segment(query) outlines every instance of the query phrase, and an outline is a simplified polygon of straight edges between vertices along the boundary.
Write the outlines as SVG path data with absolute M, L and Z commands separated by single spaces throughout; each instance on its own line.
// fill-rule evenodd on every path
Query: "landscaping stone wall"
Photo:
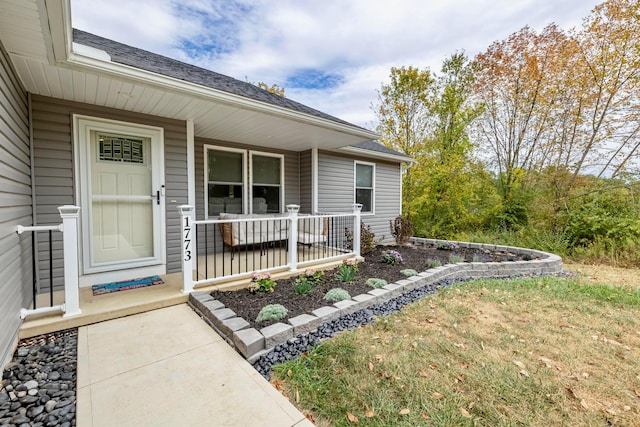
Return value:
M 446 280 L 456 279 L 495 278 L 505 278 L 532 275 L 550 275 L 563 272 L 562 259 L 556 255 L 535 250 L 497 245 L 462 242 L 455 242 L 459 247 L 512 253 L 516 255 L 529 256 L 531 261 L 495 262 L 479 262 L 448 264 L 422 272 L 415 276 L 400 280 L 385 286 L 334 304 L 317 309 L 312 312 L 288 319 L 288 323 L 277 323 L 258 330 L 250 327 L 249 322 L 239 317 L 231 310 L 205 292 L 192 292 L 188 303 L 232 346 L 251 363 L 270 352 L 277 346 L 318 329 L 323 325 L 372 306 L 386 302 L 408 292 Z M 411 242 L 417 246 L 437 247 L 438 243 L 449 243 L 449 241 L 420 238 L 412 238 Z

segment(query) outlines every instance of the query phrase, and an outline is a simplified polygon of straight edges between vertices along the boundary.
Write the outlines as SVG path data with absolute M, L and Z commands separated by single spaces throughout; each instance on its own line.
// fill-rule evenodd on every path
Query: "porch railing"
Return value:
M 53 225 L 27 226 L 17 225 L 16 232 L 20 235 L 26 232 L 47 232 L 49 245 L 49 306 L 38 307 L 36 302 L 38 291 L 38 285 L 35 268 L 35 242 L 32 241 L 33 273 L 33 284 L 32 288 L 33 309 L 24 308 L 20 309 L 20 317 L 23 319 L 30 315 L 56 311 L 63 311 L 63 317 L 77 315 L 81 313 L 79 305 L 78 270 L 77 262 L 78 252 L 78 220 L 79 206 L 65 206 L 58 207 L 62 220 L 61 224 Z M 53 269 L 52 236 L 53 231 L 63 233 L 64 271 L 64 288 L 65 302 L 59 305 L 53 305 Z
M 312 264 L 352 256 L 360 256 L 360 215 L 361 205 L 355 204 L 351 213 L 309 215 L 299 213 L 299 205 L 287 205 L 287 214 L 265 215 L 231 215 L 211 220 L 197 220 L 193 219 L 194 207 L 186 205 L 178 207 L 182 218 L 182 254 L 183 292 L 187 293 L 192 291 L 196 285 L 238 278 L 248 277 L 254 272 L 293 270 Z

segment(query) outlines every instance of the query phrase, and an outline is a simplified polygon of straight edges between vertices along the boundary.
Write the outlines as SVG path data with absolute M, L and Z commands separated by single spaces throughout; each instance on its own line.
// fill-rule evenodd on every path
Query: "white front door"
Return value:
M 133 278 L 139 275 L 164 273 L 163 241 L 164 237 L 163 212 L 164 207 L 162 177 L 162 129 L 89 118 L 76 117 L 79 166 L 83 250 L 82 271 L 86 275 L 109 272 L 109 277 L 99 274 L 93 282 L 104 280 Z

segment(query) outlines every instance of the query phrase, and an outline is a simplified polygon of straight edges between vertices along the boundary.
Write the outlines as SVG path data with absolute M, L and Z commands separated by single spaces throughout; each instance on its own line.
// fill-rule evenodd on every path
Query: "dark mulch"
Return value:
M 276 321 L 255 323 L 255 319 L 262 308 L 270 304 L 281 304 L 288 309 L 288 318 L 311 312 L 316 309 L 330 304 L 322 298 L 328 290 L 338 287 L 347 290 L 351 296 L 366 293 L 372 289 L 365 283 L 368 278 L 385 279 L 389 284 L 405 278 L 399 271 L 405 269 L 413 269 L 419 272 L 427 270 L 426 264 L 428 259 L 439 260 L 443 265 L 447 264 L 451 254 L 465 257 L 465 262 L 471 262 L 475 256 L 479 257 L 485 262 L 498 262 L 522 260 L 519 256 L 510 253 L 462 248 L 457 248 L 453 250 L 446 250 L 415 246 L 392 247 L 388 246 L 379 246 L 372 252 L 364 256 L 365 261 L 358 264 L 358 270 L 355 281 L 351 283 L 343 283 L 337 274 L 337 270 L 329 270 L 325 271 L 320 283 L 312 292 L 306 295 L 296 295 L 293 285 L 295 278 L 278 280 L 274 292 L 270 293 L 253 293 L 246 289 L 234 291 L 214 291 L 211 295 L 233 311 L 239 316 L 251 323 L 251 327 L 259 329 L 277 322 Z M 401 264 L 393 266 L 382 262 L 382 251 L 395 250 L 401 253 L 403 260 Z

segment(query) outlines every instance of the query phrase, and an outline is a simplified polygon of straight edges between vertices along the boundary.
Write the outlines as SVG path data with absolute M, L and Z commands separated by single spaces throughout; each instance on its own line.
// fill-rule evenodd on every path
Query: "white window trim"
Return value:
M 362 211 L 362 215 L 375 215 L 375 204 L 376 182 L 376 163 L 354 160 L 353 173 L 353 203 L 356 204 L 356 193 L 357 165 L 366 165 L 372 167 L 372 198 L 371 202 L 372 206 L 372 211 Z
M 280 213 L 285 212 L 284 205 L 285 192 L 284 171 L 284 155 L 282 154 L 258 151 L 250 150 L 249 153 L 249 163 L 247 168 L 249 171 L 249 182 L 248 186 L 247 191 L 249 195 L 249 211 L 253 212 L 253 164 L 252 162 L 254 154 L 255 155 L 266 157 L 280 158 L 280 190 L 281 188 L 280 196 L 279 209 Z
M 215 145 L 204 144 L 204 206 L 205 218 L 209 219 L 208 204 L 208 186 L 209 178 L 208 174 L 209 170 L 208 159 L 208 150 L 226 151 L 229 152 L 241 153 L 243 157 L 243 171 L 242 176 L 243 194 L 242 211 L 246 214 L 248 205 L 246 196 L 248 193 L 247 189 L 248 185 L 247 172 L 248 174 L 247 155 L 247 150 Z

